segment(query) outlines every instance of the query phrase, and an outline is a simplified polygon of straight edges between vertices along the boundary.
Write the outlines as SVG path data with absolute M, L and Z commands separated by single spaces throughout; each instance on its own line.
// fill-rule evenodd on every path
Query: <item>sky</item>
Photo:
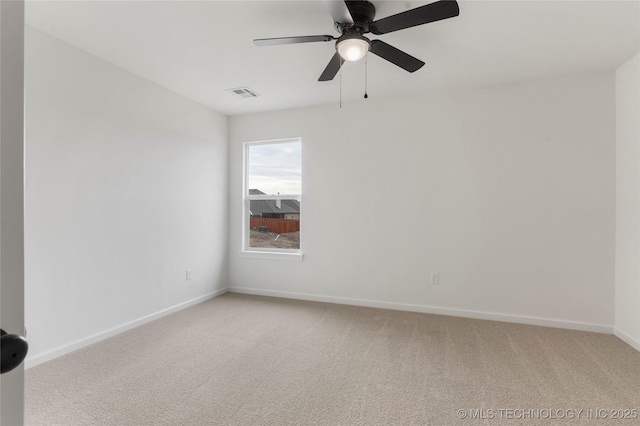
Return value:
M 249 189 L 258 189 L 265 193 L 270 195 L 283 194 L 301 194 L 301 141 L 294 142 L 267 144 L 258 144 L 249 146 Z

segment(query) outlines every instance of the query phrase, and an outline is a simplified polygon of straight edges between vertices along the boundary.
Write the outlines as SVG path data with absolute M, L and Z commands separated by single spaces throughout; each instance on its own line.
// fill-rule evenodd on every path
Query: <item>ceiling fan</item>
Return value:
M 341 37 L 334 37 L 330 35 L 319 35 L 275 38 L 255 39 L 253 44 L 261 46 L 316 42 L 326 42 L 336 40 L 336 52 L 318 80 L 323 81 L 332 80 L 338 72 L 344 61 L 356 61 L 361 59 L 370 52 L 410 72 L 414 72 L 423 66 L 424 62 L 380 40 L 371 40 L 363 35 L 369 33 L 380 35 L 419 25 L 450 18 L 459 15 L 459 8 L 456 0 L 442 0 L 374 21 L 375 13 L 375 7 L 371 2 L 364 0 L 324 0 L 325 5 L 334 21 L 336 30 L 340 33 Z

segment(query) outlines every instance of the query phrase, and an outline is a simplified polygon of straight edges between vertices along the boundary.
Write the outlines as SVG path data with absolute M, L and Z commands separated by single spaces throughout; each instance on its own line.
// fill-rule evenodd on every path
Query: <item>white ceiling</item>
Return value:
M 27 1 L 27 24 L 218 111 L 228 115 L 340 102 L 340 73 L 332 82 L 317 82 L 318 78 L 335 51 L 333 42 L 261 47 L 253 46 L 253 38 L 328 34 L 337 36 L 332 20 L 321 1 Z M 371 99 L 437 89 L 488 85 L 554 76 L 613 69 L 640 51 L 640 1 L 512 1 L 459 1 L 461 16 L 372 38 L 379 38 L 427 62 L 423 68 L 411 74 L 374 55 L 368 56 L 368 91 Z M 342 72 L 342 101 L 364 101 L 364 61 L 344 64 Z M 377 19 L 432 2 L 428 1 L 374 1 Z M 238 99 L 224 89 L 248 86 L 260 94 L 260 98 Z

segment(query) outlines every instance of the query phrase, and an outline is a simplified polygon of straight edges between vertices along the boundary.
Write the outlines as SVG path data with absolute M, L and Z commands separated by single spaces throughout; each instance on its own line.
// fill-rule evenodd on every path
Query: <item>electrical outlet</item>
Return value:
M 431 284 L 434 285 L 438 285 L 439 283 L 439 273 L 432 273 L 431 276 Z
M 187 269 L 186 272 L 186 280 L 188 281 L 192 280 L 192 271 L 191 269 Z

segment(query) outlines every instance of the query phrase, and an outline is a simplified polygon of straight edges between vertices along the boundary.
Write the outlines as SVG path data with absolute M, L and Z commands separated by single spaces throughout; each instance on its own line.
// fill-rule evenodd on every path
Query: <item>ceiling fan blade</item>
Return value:
M 256 46 L 269 46 L 273 45 L 294 44 L 301 43 L 318 42 L 322 42 L 333 41 L 334 37 L 327 35 L 315 35 L 313 36 L 284 37 L 278 38 L 254 39 L 253 41 Z
M 373 22 L 370 26 L 370 30 L 373 34 L 380 35 L 407 28 L 454 17 L 459 15 L 459 6 L 455 0 L 441 0 L 436 2 L 393 15 Z
M 354 24 L 354 22 L 350 12 L 344 0 L 324 0 L 325 7 L 326 7 L 335 22 L 342 24 Z
M 409 72 L 413 72 L 421 68 L 426 63 L 388 44 L 380 40 L 372 40 L 371 43 L 370 52 L 404 69 Z
M 344 59 L 336 52 L 323 72 L 317 81 L 329 81 L 333 79 L 338 72 L 341 66 L 344 62 Z

